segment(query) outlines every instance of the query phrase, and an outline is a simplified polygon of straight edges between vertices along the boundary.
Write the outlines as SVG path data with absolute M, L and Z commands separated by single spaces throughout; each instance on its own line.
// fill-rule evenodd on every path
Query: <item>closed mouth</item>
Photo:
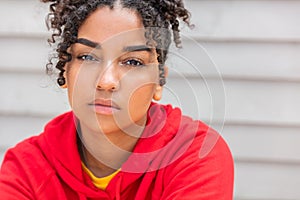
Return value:
M 99 109 L 99 110 L 104 109 L 110 109 L 116 111 L 121 109 L 120 106 L 119 106 L 113 101 L 109 99 L 97 99 L 92 102 L 88 104 L 90 105 L 88 106 L 92 106 Z

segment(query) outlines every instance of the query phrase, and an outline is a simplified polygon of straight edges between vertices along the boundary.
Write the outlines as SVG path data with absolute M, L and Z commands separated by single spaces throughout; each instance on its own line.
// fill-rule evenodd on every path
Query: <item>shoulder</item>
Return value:
M 178 143 L 181 148 L 178 151 L 180 154 L 176 160 L 165 168 L 164 182 L 166 187 L 165 194 L 169 195 L 173 198 L 185 197 L 190 195 L 191 199 L 232 199 L 233 190 L 234 166 L 232 155 L 230 150 L 224 138 L 215 130 L 201 121 L 193 120 L 187 116 L 182 116 L 182 124 L 179 129 Z
M 234 171 L 234 164 L 231 152 L 227 144 L 221 135 L 216 131 L 202 122 L 183 117 L 183 123 L 180 127 L 178 132 L 174 139 L 176 145 L 172 145 L 171 148 L 176 147 L 175 151 L 176 153 L 171 156 L 173 158 L 166 167 L 162 169 L 162 186 L 164 190 L 162 199 L 199 199 L 208 200 L 213 199 L 224 200 L 228 200 L 232 199 L 233 193 Z M 164 159 L 169 157 L 165 156 Z
M 44 131 L 38 135 L 30 137 L 20 142 L 13 147 L 7 150 L 3 163 L 7 162 L 7 160 L 21 159 L 26 161 L 26 159 L 30 160 L 34 157 L 40 157 L 44 156 L 39 145 L 41 140 L 43 140 L 44 136 L 49 132 L 52 133 L 50 129 L 55 129 L 63 127 L 63 124 L 67 121 L 73 120 L 73 114 L 72 112 L 68 112 L 54 118 L 48 122 L 45 126 Z
M 154 123 L 154 128 L 161 127 L 160 131 L 155 139 L 150 141 L 155 144 L 155 146 L 159 147 L 159 153 L 163 155 L 164 159 L 169 158 L 169 163 L 178 160 L 177 165 L 185 167 L 184 164 L 201 165 L 206 162 L 209 164 L 226 161 L 230 165 L 232 165 L 232 156 L 229 147 L 221 135 L 211 127 L 199 120 L 195 120 L 188 116 L 182 115 L 180 108 L 174 108 L 169 105 L 162 105 L 156 104 L 157 110 L 165 110 L 162 112 L 166 114 L 155 115 L 155 119 L 160 118 L 156 116 L 165 116 L 165 120 L 157 120 L 160 122 Z M 163 122 L 163 126 L 159 125 Z M 153 132 L 153 128 L 149 130 Z M 219 167 L 216 163 L 215 167 Z
M 43 152 L 40 148 L 37 141 L 42 138 L 42 134 L 38 136 L 34 136 L 23 141 L 19 143 L 14 147 L 9 149 L 6 153 L 2 163 L 0 177 L 2 177 L 9 173 L 14 172 L 14 174 L 18 174 L 23 179 L 29 179 L 34 178 L 35 175 L 40 174 L 39 176 L 42 174 L 46 176 L 50 172 L 46 169 L 49 169 L 48 162 L 44 156 Z
M 39 182 L 43 182 L 48 176 L 54 172 L 41 144 L 43 144 L 45 139 L 45 135 L 52 132 L 46 130 L 51 129 L 55 129 L 55 127 L 58 127 L 72 116 L 72 113 L 68 112 L 55 118 L 48 123 L 45 127 L 44 132 L 39 135 L 28 138 L 22 141 L 15 146 L 7 150 L 5 155 L 1 166 L 0 177 L 0 181 L 7 178 L 11 179 L 14 174 L 18 180 L 31 182 L 34 181 Z
M 7 151 L 2 164 L 0 172 L 0 195 L 6 199 L 37 199 L 33 196 L 39 195 L 41 191 L 46 189 L 50 191 L 52 189 L 47 187 L 47 186 L 54 181 L 60 181 L 56 179 L 57 173 L 55 169 L 55 153 L 48 149 L 52 148 L 56 149 L 56 143 L 48 143 L 53 142 L 56 138 L 59 142 L 62 138 L 62 134 L 66 130 L 73 126 L 74 122 L 73 114 L 70 112 L 59 116 L 50 121 L 45 127 L 44 132 L 37 136 L 34 136 L 23 141 Z M 56 151 L 60 153 L 60 148 Z M 61 144 L 65 146 L 65 143 Z
M 54 174 L 54 172 L 45 158 L 42 152 L 36 144 L 36 142 L 40 136 L 35 136 L 23 141 L 7 151 L 2 164 L 0 172 L 0 193 L 2 197 L 9 199 L 11 198 L 16 199 L 34 199 L 34 195 L 41 186 L 48 182 L 49 178 Z
M 194 120 L 187 116 L 181 116 L 181 124 L 178 132 L 180 136 L 178 139 L 186 144 L 188 144 L 186 149 L 179 158 L 179 160 L 185 160 L 184 162 L 188 161 L 194 165 L 203 165 L 204 162 L 207 165 L 213 165 L 218 168 L 219 167 L 223 167 L 227 162 L 229 166 L 233 166 L 233 160 L 231 152 L 229 147 L 224 139 L 220 133 L 210 126 L 203 122 L 198 120 Z

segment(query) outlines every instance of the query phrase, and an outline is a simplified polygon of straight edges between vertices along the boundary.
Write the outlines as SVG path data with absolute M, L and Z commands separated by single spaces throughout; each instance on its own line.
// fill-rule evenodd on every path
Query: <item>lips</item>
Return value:
M 113 101 L 109 99 L 96 99 L 93 103 L 94 105 L 98 105 L 102 106 L 111 107 L 118 109 L 120 109 L 120 107 Z
M 120 108 L 115 102 L 110 99 L 97 99 L 88 105 L 93 107 L 95 112 L 99 114 L 110 115 L 120 110 Z

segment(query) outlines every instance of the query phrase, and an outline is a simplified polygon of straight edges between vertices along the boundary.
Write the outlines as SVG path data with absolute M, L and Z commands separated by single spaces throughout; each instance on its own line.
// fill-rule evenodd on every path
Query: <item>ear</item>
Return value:
M 153 99 L 156 101 L 158 101 L 162 98 L 163 86 L 162 86 L 158 84 L 155 89 L 154 96 L 153 94 Z M 164 70 L 165 78 L 167 78 L 168 74 L 168 67 L 166 66 L 164 66 Z
M 155 89 L 154 96 L 153 94 L 153 98 L 155 101 L 159 101 L 162 97 L 163 86 L 161 86 L 158 84 Z

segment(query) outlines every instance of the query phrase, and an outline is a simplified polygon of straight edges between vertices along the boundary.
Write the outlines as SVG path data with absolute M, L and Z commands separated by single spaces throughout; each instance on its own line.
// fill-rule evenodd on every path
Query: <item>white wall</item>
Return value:
M 298 144 L 300 140 L 300 32 L 300 0 L 190 0 L 185 3 L 192 10 L 195 29 L 191 31 L 183 30 L 184 49 L 179 50 L 172 49 L 170 53 L 170 76 L 166 85 L 165 96 L 162 102 L 170 102 L 183 107 L 184 112 L 207 122 L 220 131 L 232 149 L 236 165 L 235 184 L 235 199 L 240 200 L 250 199 L 257 200 L 265 199 L 272 200 L 300 200 L 300 148 Z M 44 69 L 50 49 L 47 45 L 46 39 L 49 35 L 44 25 L 45 13 L 45 6 L 34 0 L 1 0 L 0 5 L 0 19 L 0 35 L 0 161 L 5 150 L 24 138 L 42 131 L 44 124 L 55 115 L 69 109 L 65 94 L 55 84 L 55 79 L 45 75 Z

